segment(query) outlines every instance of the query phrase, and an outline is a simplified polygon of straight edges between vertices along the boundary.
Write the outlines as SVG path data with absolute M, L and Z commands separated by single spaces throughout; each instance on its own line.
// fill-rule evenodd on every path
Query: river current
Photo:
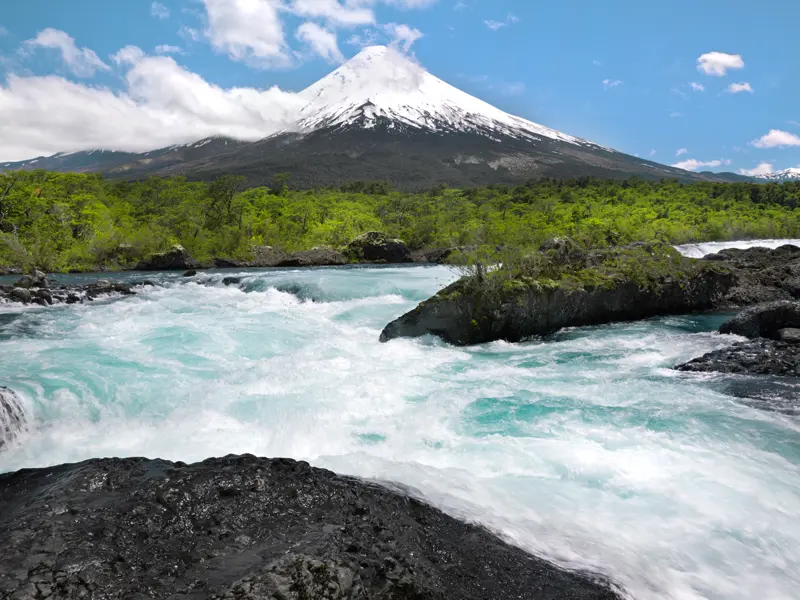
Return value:
M 713 333 L 728 315 L 692 315 L 561 331 L 550 338 L 519 344 L 496 343 L 459 349 L 429 338 L 378 343 L 380 328 L 457 277 L 448 267 L 404 267 L 208 272 L 188 280 L 171 273 L 147 277 L 164 285 L 146 288 L 135 297 L 44 309 L 0 306 L 0 382 L 22 395 L 31 428 L 0 454 L 0 472 L 108 456 L 142 456 L 191 461 L 232 453 L 293 457 L 343 473 L 398 482 L 455 516 L 487 525 L 520 546 L 567 566 L 601 571 L 636 599 L 797 599 L 800 593 L 800 385 L 795 381 L 674 372 L 671 366 L 738 340 Z M 223 276 L 242 276 L 239 285 L 223 286 Z M 80 282 L 88 276 L 63 276 L 60 281 Z M 143 279 L 142 274 L 123 274 L 122 279 Z M 707 246 L 685 253 L 714 251 Z

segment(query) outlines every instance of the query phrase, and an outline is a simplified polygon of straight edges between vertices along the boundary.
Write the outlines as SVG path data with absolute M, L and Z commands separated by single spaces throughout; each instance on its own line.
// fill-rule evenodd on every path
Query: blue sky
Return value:
M 227 132 L 268 130 L 292 111 L 292 93 L 319 79 L 367 43 L 398 43 L 435 75 L 507 111 L 617 149 L 668 164 L 683 162 L 689 168 L 720 170 L 781 169 L 800 165 L 800 41 L 794 32 L 800 19 L 800 3 L 786 0 L 672 0 L 668 3 L 625 0 L 562 0 L 555 2 L 508 0 L 159 0 L 4 1 L 0 24 L 0 161 L 100 145 L 137 149 L 225 128 Z

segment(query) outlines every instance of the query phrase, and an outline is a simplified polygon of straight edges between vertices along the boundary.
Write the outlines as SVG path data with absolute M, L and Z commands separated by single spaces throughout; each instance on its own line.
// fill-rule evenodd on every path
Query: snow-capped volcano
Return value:
M 64 171 L 101 171 L 110 177 L 139 178 L 151 175 L 181 175 L 206 181 L 222 174 L 242 174 L 250 185 L 273 185 L 276 174 L 290 173 L 290 184 L 297 187 L 335 186 L 370 181 L 390 182 L 400 189 L 423 189 L 442 184 L 459 187 L 493 184 L 516 184 L 535 178 L 626 178 L 633 175 L 649 179 L 675 178 L 685 181 L 724 181 L 714 173 L 692 173 L 618 152 L 510 114 L 460 90 L 428 72 L 413 59 L 390 47 L 374 46 L 365 49 L 340 67 L 296 95 L 298 109 L 284 129 L 258 141 L 238 141 L 226 138 L 212 138 L 138 154 L 115 152 L 83 152 L 0 166 L 0 171 L 37 168 Z
M 755 178 L 771 181 L 800 181 L 800 167 L 795 167 L 764 174 L 758 175 Z
M 373 127 L 383 119 L 392 127 L 402 127 L 439 132 L 473 132 L 488 135 L 497 134 L 518 139 L 538 139 L 543 137 L 575 144 L 587 144 L 588 142 L 507 113 L 454 87 L 431 74 L 415 61 L 391 47 L 373 46 L 365 49 L 334 71 L 300 93 L 301 100 L 307 103 L 301 111 L 297 126 L 302 131 L 352 126 Z

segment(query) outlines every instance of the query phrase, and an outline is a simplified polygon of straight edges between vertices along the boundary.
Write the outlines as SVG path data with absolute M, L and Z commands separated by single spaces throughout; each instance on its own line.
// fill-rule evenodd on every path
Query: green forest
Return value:
M 530 249 L 555 236 L 568 236 L 585 246 L 605 246 L 640 241 L 688 242 L 769 237 L 800 237 L 800 183 L 705 183 L 683 184 L 673 181 L 575 179 L 566 181 L 540 180 L 517 186 L 495 185 L 465 190 L 439 186 L 422 193 L 399 192 L 386 183 L 354 183 L 338 188 L 295 190 L 288 187 L 289 174 L 277 176 L 270 187 L 244 188 L 242 178 L 226 175 L 209 183 L 188 181 L 181 177 L 128 181 L 105 179 L 100 175 L 31 171 L 0 174 L 0 266 L 55 271 L 131 268 L 140 259 L 179 242 L 200 262 L 216 257 L 248 259 L 254 246 L 269 245 L 289 252 L 320 246 L 341 247 L 361 232 L 377 230 L 402 239 L 413 249 L 468 245 Z

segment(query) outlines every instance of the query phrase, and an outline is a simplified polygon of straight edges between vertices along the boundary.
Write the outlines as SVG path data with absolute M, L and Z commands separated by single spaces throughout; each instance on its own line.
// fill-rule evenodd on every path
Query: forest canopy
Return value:
M 341 247 L 361 233 L 375 229 L 404 240 L 412 249 L 469 245 L 504 245 L 521 249 L 532 248 L 555 236 L 568 236 L 589 247 L 651 240 L 678 243 L 755 238 L 800 237 L 800 183 L 682 183 L 667 181 L 577 179 L 573 180 L 537 180 L 523 185 L 457 189 L 440 186 L 423 193 L 399 192 L 386 183 L 352 183 L 340 188 L 294 190 L 287 187 L 288 175 L 275 178 L 271 187 L 243 188 L 243 179 L 226 174 L 209 183 L 187 181 L 184 177 L 157 178 L 135 181 L 106 180 L 100 175 L 31 171 L 0 174 L 0 266 L 53 271 L 129 268 L 142 258 L 179 242 L 199 261 L 220 257 L 247 260 L 254 246 L 269 245 L 289 252 L 320 246 Z

